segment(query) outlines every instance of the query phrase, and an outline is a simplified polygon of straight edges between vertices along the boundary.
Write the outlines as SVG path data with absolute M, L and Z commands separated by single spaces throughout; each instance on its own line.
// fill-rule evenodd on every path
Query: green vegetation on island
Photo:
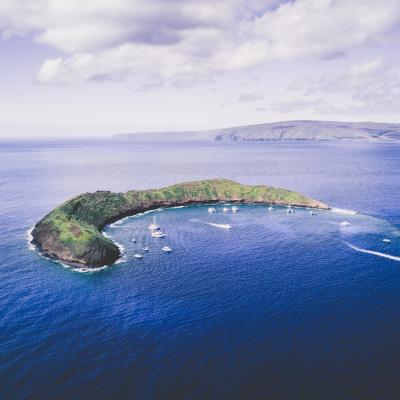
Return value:
M 124 217 L 148 210 L 164 207 L 206 203 L 229 202 L 256 203 L 287 205 L 327 209 L 328 205 L 306 197 L 298 193 L 282 189 L 260 185 L 256 186 L 243 185 L 226 179 L 214 179 L 195 182 L 189 182 L 170 186 L 162 189 L 134 190 L 123 193 L 115 193 L 107 191 L 98 191 L 94 193 L 85 193 L 75 197 L 56 208 L 36 224 L 32 232 L 33 241 L 44 254 L 48 256 L 70 264 L 95 268 L 114 263 L 121 255 L 118 246 L 109 239 L 102 235 L 101 231 L 106 225 Z

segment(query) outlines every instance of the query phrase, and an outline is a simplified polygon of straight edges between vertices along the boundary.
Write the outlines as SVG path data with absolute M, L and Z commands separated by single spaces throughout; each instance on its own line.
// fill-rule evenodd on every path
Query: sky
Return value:
M 0 137 L 49 137 L 105 136 L 125 132 L 200 130 L 295 119 L 400 122 L 400 0 L 0 0 Z

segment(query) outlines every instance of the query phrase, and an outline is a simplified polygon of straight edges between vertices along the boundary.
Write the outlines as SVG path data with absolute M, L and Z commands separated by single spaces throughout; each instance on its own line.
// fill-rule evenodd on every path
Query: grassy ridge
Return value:
M 42 219 L 35 227 L 32 233 L 35 241 L 43 251 L 53 257 L 62 259 L 67 262 L 95 266 L 99 266 L 116 260 L 119 256 L 119 251 L 115 244 L 101 234 L 101 230 L 105 225 L 122 217 L 153 208 L 194 203 L 232 201 L 252 203 L 261 203 L 288 204 L 321 208 L 328 208 L 325 204 L 288 190 L 264 186 L 250 186 L 223 179 L 217 179 L 195 182 L 191 182 L 174 185 L 164 188 L 139 191 L 129 191 L 125 193 L 117 193 L 102 191 L 82 194 L 62 204 Z

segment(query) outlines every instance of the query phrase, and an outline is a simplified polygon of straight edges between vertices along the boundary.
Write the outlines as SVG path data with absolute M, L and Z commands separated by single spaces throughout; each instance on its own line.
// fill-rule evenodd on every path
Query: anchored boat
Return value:
M 151 234 L 152 237 L 157 238 L 162 238 L 166 236 L 167 235 L 159 230 L 155 230 L 157 231 L 153 231 Z
M 161 226 L 157 225 L 155 215 L 153 218 L 153 223 L 151 223 L 148 227 L 148 229 L 153 231 L 157 231 L 161 228 L 159 227 Z

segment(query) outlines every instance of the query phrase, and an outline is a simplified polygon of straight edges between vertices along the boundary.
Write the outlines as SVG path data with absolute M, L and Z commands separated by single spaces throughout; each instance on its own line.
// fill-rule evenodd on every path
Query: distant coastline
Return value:
M 121 140 L 144 141 L 162 141 L 171 140 L 194 141 L 242 142 L 296 141 L 355 141 L 378 142 L 400 142 L 400 124 L 396 123 L 354 122 L 322 121 L 313 121 L 289 121 L 232 127 L 220 129 L 199 131 L 144 132 L 115 134 L 113 138 Z

